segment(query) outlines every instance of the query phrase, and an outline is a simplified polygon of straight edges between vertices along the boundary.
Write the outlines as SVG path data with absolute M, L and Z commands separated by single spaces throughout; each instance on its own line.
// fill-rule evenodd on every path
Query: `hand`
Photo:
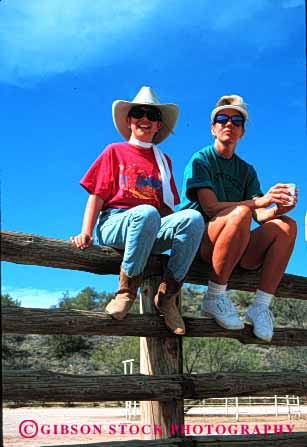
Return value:
M 79 235 L 70 237 L 70 241 L 78 248 L 82 249 L 82 250 L 92 245 L 93 244 L 93 240 L 91 236 L 91 235 L 84 233 L 80 233 Z
M 275 204 L 282 209 L 284 207 L 286 207 L 288 211 L 294 207 L 287 206 L 292 197 L 287 185 L 285 184 L 276 184 L 270 188 L 268 192 L 262 197 L 258 197 L 254 199 L 255 208 L 265 208 L 273 204 Z M 294 198 L 296 204 L 296 195 Z
M 285 214 L 294 209 L 297 203 L 298 197 L 298 189 L 296 188 L 294 196 L 291 196 L 291 205 L 283 205 L 277 204 L 276 210 L 276 214 L 278 215 Z

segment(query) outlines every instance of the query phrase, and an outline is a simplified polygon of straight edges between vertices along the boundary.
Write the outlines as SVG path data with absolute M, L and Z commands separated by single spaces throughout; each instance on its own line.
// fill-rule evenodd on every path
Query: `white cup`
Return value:
M 294 204 L 294 200 L 296 192 L 295 193 L 296 188 L 296 184 L 292 183 L 288 183 L 290 184 L 287 184 L 288 189 L 291 195 L 291 196 L 289 197 L 288 204 L 284 206 L 292 206 Z

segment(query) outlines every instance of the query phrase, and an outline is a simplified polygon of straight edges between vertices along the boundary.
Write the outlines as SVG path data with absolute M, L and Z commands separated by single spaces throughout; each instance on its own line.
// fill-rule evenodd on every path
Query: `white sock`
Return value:
M 214 281 L 208 281 L 208 285 L 207 296 L 208 299 L 216 299 L 220 297 L 221 295 L 225 295 L 225 294 L 227 287 L 227 282 L 225 285 L 221 285 L 213 282 Z
M 259 289 L 257 289 L 256 292 L 256 296 L 254 301 L 252 305 L 264 305 L 268 307 L 270 306 L 272 299 L 275 296 L 272 294 L 270 294 L 263 291 Z

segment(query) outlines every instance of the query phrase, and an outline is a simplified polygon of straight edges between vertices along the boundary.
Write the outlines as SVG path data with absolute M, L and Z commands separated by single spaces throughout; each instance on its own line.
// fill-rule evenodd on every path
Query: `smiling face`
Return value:
M 244 126 L 238 126 L 234 125 L 232 121 L 228 120 L 225 124 L 217 123 L 213 123 L 211 127 L 211 132 L 215 139 L 217 143 L 219 142 L 225 145 L 232 144 L 230 145 L 235 145 L 240 138 L 244 135 Z M 220 113 L 230 116 L 236 116 L 241 114 L 234 109 L 228 108 L 230 109 L 225 109 Z
M 155 115 L 160 116 L 154 113 L 152 117 L 151 111 L 159 111 L 159 109 L 152 107 L 141 106 L 132 108 L 128 115 L 127 120 L 127 124 L 131 131 L 132 136 L 140 141 L 145 142 L 151 143 L 156 133 L 161 129 L 163 125 L 161 121 L 155 119 Z M 137 110 L 137 113 L 131 113 L 132 110 Z M 143 113 L 138 112 L 143 110 Z M 149 118 L 148 116 L 147 111 L 149 112 Z

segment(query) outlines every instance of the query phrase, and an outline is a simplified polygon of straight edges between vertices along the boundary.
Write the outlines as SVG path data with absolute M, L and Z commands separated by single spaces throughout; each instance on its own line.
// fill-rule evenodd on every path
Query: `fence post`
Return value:
M 301 418 L 301 413 L 300 402 L 300 398 L 301 397 L 297 396 L 297 405 L 298 413 L 298 417 Z
M 236 421 L 239 421 L 239 401 L 238 397 L 235 397 L 235 407 L 236 417 Z
M 125 375 L 129 374 L 133 374 L 133 365 L 134 359 L 128 359 L 122 361 L 124 368 L 124 373 Z M 126 420 L 130 420 L 131 419 L 131 415 L 132 401 L 125 401 L 125 406 Z M 136 416 L 136 401 L 134 401 L 134 416 Z M 130 372 L 128 372 L 128 366 L 129 364 L 129 368 Z
M 288 417 L 289 420 L 291 420 L 291 412 L 289 402 L 289 395 L 286 395 L 286 405 Z
M 181 374 L 183 370 L 182 341 L 181 337 L 178 336 L 174 337 L 140 337 L 140 373 L 148 375 L 164 375 Z M 141 425 L 147 424 L 153 428 L 155 424 L 160 430 L 149 435 L 143 435 L 143 439 L 161 439 L 173 436 L 179 437 L 181 433 L 171 433 L 171 424 L 178 425 L 184 424 L 184 399 L 179 400 L 165 401 L 141 401 Z M 140 309 L 141 313 L 155 313 L 153 300 L 160 282 L 160 278 L 155 277 L 144 280 L 141 290 Z
M 276 395 L 274 395 L 275 412 L 275 416 L 278 417 L 278 396 Z

